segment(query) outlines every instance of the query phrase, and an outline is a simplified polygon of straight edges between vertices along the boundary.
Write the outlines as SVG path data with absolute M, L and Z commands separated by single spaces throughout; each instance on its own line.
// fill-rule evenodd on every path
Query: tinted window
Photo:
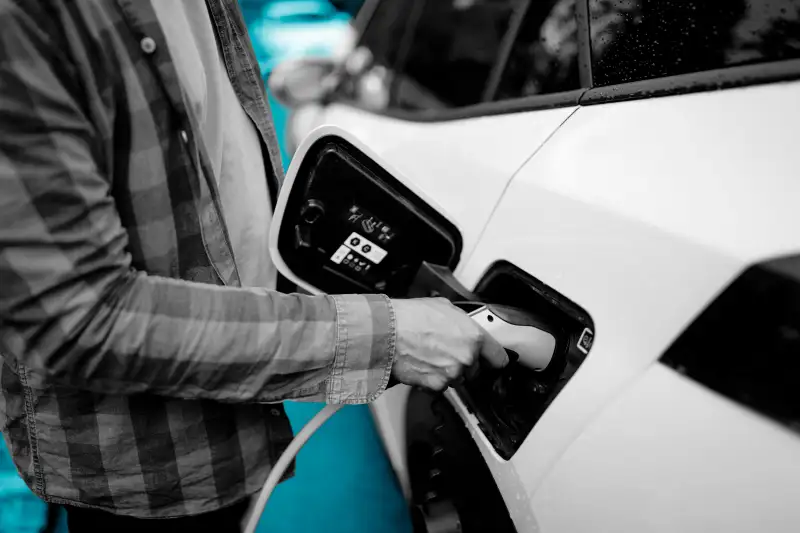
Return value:
M 355 17 L 358 13 L 364 3 L 364 0 L 331 0 L 330 3 L 339 11 L 345 12 L 353 17 Z
M 800 0 L 589 0 L 590 12 L 594 85 L 608 85 L 749 64 L 781 60 L 800 57 Z
M 521 4 L 521 0 L 427 0 L 421 7 L 420 15 L 402 65 L 395 89 L 396 105 L 402 109 L 413 110 L 445 109 L 474 105 L 483 100 L 493 67 L 496 62 L 514 10 Z
M 394 76 L 393 71 L 398 55 L 398 45 L 408 27 L 408 9 L 407 0 L 381 0 L 367 24 L 356 48 L 348 57 L 345 63 L 345 75 L 339 88 L 339 96 L 356 102 L 360 106 L 373 110 L 383 110 L 388 107 L 390 88 Z
M 576 5 L 575 0 L 530 1 L 526 11 L 516 39 L 513 45 L 502 77 L 495 96 L 495 100 L 503 100 L 528 96 L 566 91 L 580 88 L 576 15 L 575 11 Z
M 407 28 L 408 18 L 407 0 L 380 0 L 361 37 L 360 44 L 370 50 L 374 61 L 388 66 L 395 62 L 398 50 L 397 43 L 400 42 Z

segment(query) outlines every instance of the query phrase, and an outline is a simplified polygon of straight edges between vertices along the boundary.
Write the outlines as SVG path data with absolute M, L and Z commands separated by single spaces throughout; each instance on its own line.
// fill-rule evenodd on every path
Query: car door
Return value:
M 796 37 L 800 22 L 800 2 L 673 2 L 666 0 L 609 2 L 589 1 L 594 88 L 581 99 L 581 107 L 515 175 L 480 240 L 459 274 L 466 287 L 480 287 L 499 271 L 527 277 L 570 300 L 591 317 L 595 335 L 591 352 L 542 414 L 509 462 L 490 457 L 494 451 L 478 438 L 496 480 L 529 504 L 526 531 L 560 532 L 733 531 L 795 531 L 800 520 L 800 439 L 797 435 L 800 253 L 799 170 L 794 155 L 800 116 L 800 49 Z M 500 299 L 513 299 L 514 293 L 493 293 Z
M 320 129 L 304 142 L 292 167 L 273 228 L 276 264 L 311 292 L 386 291 L 395 296 L 442 293 L 515 306 L 546 322 L 559 334 L 559 359 L 545 374 L 516 366 L 494 386 L 478 391 L 468 383 L 446 394 L 470 429 L 463 441 L 474 441 L 517 531 L 751 531 L 766 523 L 770 530 L 791 531 L 797 522 L 798 483 L 797 384 L 800 218 L 793 202 L 799 192 L 791 146 L 797 135 L 797 50 L 792 39 L 797 2 L 784 3 L 772 14 L 760 4 L 687 3 L 666 1 L 578 2 L 575 56 L 588 52 L 578 77 L 596 84 L 581 97 L 582 106 L 539 142 L 507 180 L 479 230 L 465 222 L 471 209 L 455 206 L 453 186 L 438 190 L 401 159 L 388 162 L 392 147 L 371 148 L 373 140 L 332 128 Z M 366 217 L 372 230 L 418 235 L 409 242 L 379 247 L 393 259 L 381 272 L 400 273 L 387 284 L 354 281 L 372 260 L 354 247 L 377 244 L 352 233 Z M 375 404 L 395 465 L 407 459 L 390 445 L 403 442 L 403 414 L 391 412 L 404 388 L 393 388 Z M 303 176 L 313 176 L 323 160 L 318 143 L 335 136 L 344 139 L 343 152 L 355 163 L 356 175 L 333 165 L 315 175 L 330 188 L 306 187 Z M 532 42 L 518 46 L 525 86 L 535 86 L 541 50 Z M 328 195 L 339 207 L 322 210 L 310 193 Z M 540 25 L 557 43 L 565 25 Z M 732 49 L 709 45 L 707 35 L 725 36 Z M 466 470 L 460 478 L 470 493 L 477 471 Z M 695 26 L 686 39 L 650 46 Z M 483 200 L 468 193 L 459 196 L 470 207 Z M 369 205 L 367 209 L 352 203 L 352 191 Z M 443 266 L 425 272 L 423 260 Z M 333 224 L 316 225 L 320 212 Z M 665 61 L 674 48 L 681 61 Z M 421 474 L 441 479 L 441 472 L 430 470 Z

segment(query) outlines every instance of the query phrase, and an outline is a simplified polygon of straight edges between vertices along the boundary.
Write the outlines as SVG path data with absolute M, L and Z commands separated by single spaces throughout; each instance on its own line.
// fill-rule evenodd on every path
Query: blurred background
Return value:
M 344 408 L 312 438 L 298 456 L 295 477 L 279 486 L 261 522 L 260 531 L 274 533 L 325 531 L 331 533 L 407 533 L 412 530 L 406 504 L 376 430 L 368 406 L 349 406 Z M 277 65 L 290 59 L 309 58 L 341 58 L 353 47 L 356 34 L 354 20 L 364 4 L 364 0 L 239 0 L 265 81 Z M 68 533 L 63 514 L 57 506 L 47 506 L 32 494 L 17 473 L 2 439 L 0 439 L 0 533 Z M 285 137 L 288 110 L 269 94 L 273 114 L 281 145 L 284 167 L 288 167 L 291 150 L 287 149 Z M 285 406 L 295 431 L 299 430 L 323 405 L 290 403 Z
M 266 82 L 276 65 L 291 59 L 310 58 L 341 59 L 350 51 L 356 39 L 355 19 L 366 0 L 239 0 L 257 56 L 261 72 Z M 273 95 L 269 94 L 273 117 L 280 138 L 284 167 L 288 166 L 290 154 L 285 137 L 288 110 L 277 101 Z

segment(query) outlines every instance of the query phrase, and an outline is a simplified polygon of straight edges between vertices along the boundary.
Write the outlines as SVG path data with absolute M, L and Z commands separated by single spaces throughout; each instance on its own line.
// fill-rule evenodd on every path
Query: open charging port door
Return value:
M 420 265 L 425 261 L 453 269 L 458 262 L 462 247 L 461 235 L 456 227 L 438 208 L 396 177 L 397 173 L 386 168 L 367 148 L 338 128 L 322 127 L 312 133 L 298 150 L 279 196 L 270 236 L 272 257 L 282 274 L 302 288 L 312 293 L 382 293 L 394 298 L 407 297 Z

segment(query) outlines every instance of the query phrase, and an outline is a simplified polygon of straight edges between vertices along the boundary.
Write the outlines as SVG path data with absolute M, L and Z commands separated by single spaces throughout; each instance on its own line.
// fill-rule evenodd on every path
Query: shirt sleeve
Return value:
M 372 402 L 386 387 L 394 357 L 395 323 L 391 301 L 383 295 L 287 295 L 263 289 L 213 286 L 155 276 L 133 269 L 127 248 L 128 238 L 111 195 L 110 179 L 101 172 L 93 154 L 99 137 L 82 104 L 81 91 L 46 34 L 12 3 L 0 0 L 0 217 L 0 351 L 15 358 L 32 378 L 104 394 L 149 393 L 173 397 L 231 402 L 273 402 L 291 398 L 341 403 Z

